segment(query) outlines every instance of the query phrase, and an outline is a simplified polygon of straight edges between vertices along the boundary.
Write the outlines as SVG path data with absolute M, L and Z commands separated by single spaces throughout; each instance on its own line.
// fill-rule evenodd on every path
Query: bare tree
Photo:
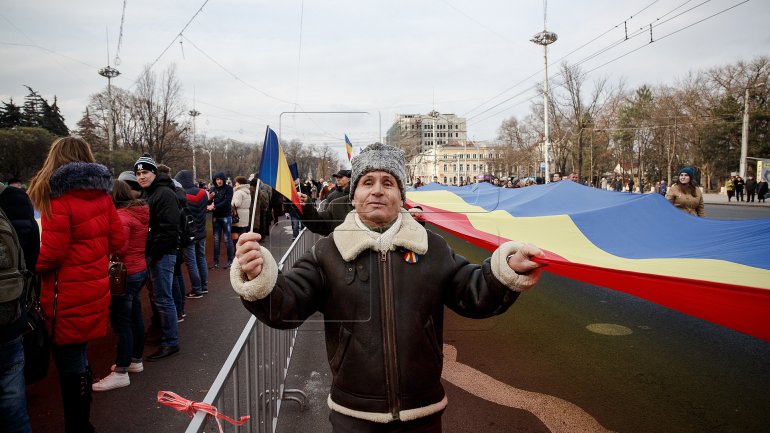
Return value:
M 181 96 L 181 86 L 176 77 L 176 67 L 172 65 L 164 71 L 159 81 L 151 69 L 147 68 L 137 82 L 135 96 L 137 105 L 138 122 L 141 134 L 139 138 L 143 150 L 149 151 L 158 162 L 164 162 L 169 165 L 181 158 L 183 153 L 190 153 L 188 142 L 185 136 L 188 121 L 183 115 L 185 108 Z

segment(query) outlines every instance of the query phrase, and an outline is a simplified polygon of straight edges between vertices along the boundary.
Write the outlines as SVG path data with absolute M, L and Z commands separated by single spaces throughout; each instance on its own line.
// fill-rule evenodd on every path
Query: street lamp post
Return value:
M 543 85 L 544 97 L 544 149 L 545 173 L 544 172 L 545 182 L 549 182 L 550 160 L 550 144 L 548 102 L 548 70 L 547 49 L 549 44 L 553 43 L 558 39 L 557 35 L 544 29 L 543 31 L 534 35 L 531 41 L 539 45 L 542 45 L 544 49 L 544 81 Z
M 108 66 L 98 70 L 99 75 L 108 78 L 108 97 L 109 101 L 108 114 L 108 141 L 110 165 L 110 169 L 113 170 L 113 153 L 115 137 L 114 134 L 114 126 L 111 87 L 111 79 L 120 75 L 120 72 L 116 69 L 108 65 Z
M 193 118 L 193 132 L 192 147 L 192 151 L 193 179 L 197 182 L 196 156 L 196 117 L 202 113 L 194 109 L 189 111 L 189 115 Z
M 748 134 L 749 132 L 749 105 L 750 89 L 766 85 L 765 81 L 754 85 L 752 86 L 747 86 L 745 90 L 744 101 L 744 109 L 742 127 L 742 131 L 741 150 L 739 168 L 739 174 L 741 178 L 746 178 L 747 162 Z

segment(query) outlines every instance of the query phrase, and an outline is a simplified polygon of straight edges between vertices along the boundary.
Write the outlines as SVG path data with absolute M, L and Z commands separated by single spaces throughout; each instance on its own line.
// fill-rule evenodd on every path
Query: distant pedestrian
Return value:
M 736 198 L 737 201 L 743 201 L 744 197 L 744 189 L 745 183 L 741 176 L 736 176 L 734 181 Z
M 218 269 L 221 243 L 222 238 L 226 246 L 227 263 L 224 268 L 228 270 L 234 256 L 234 249 L 231 237 L 231 228 L 232 224 L 231 211 L 231 206 L 233 195 L 233 187 L 227 184 L 225 174 L 221 172 L 215 175 L 214 180 L 214 188 L 209 194 L 210 203 L 207 209 L 212 212 L 214 251 L 213 263 L 211 268 Z
M 206 246 L 206 210 L 208 199 L 208 195 L 205 190 L 195 185 L 191 170 L 180 170 L 175 177 L 185 190 L 188 210 L 192 215 L 195 221 L 196 235 L 194 241 L 183 248 L 184 254 L 184 260 L 187 266 L 191 286 L 191 290 L 186 296 L 193 299 L 201 298 L 204 294 L 208 293 L 208 267 L 205 254 Z
M 231 238 L 234 245 L 240 234 L 250 231 L 250 219 L 249 219 L 251 208 L 251 193 L 248 181 L 246 177 L 240 175 L 235 177 L 235 185 L 233 189 L 232 209 L 234 214 L 238 216 L 238 222 L 233 222 L 231 232 Z M 260 219 L 256 219 L 257 225 Z
M 735 194 L 735 190 L 734 177 L 729 177 L 725 184 L 725 187 L 728 199 L 728 202 L 730 202 L 732 198 L 733 198 Z
M 761 178 L 758 184 L 758 202 L 760 202 L 764 203 L 767 197 L 768 193 L 768 183 L 766 179 L 762 178 Z
M 664 196 L 665 198 L 667 191 L 667 181 L 664 179 L 663 178 L 660 182 L 659 186 L 658 191 L 659 194 Z
M 633 177 L 630 177 L 627 184 L 628 190 L 629 193 L 633 193 L 635 184 Z
M 746 202 L 754 202 L 755 195 L 757 188 L 757 183 L 753 176 L 754 175 L 748 175 L 748 179 L 745 183 L 746 197 Z
M 701 217 L 705 217 L 703 196 L 694 180 L 694 170 L 690 167 L 685 167 L 680 170 L 678 174 L 678 180 L 668 190 L 666 197 L 674 206 L 689 214 Z

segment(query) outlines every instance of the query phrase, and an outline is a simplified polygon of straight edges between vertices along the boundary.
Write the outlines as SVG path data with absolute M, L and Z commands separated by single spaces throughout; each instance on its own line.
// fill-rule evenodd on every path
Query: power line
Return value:
M 198 10 L 190 19 L 168 45 L 161 53 L 151 64 L 147 69 L 149 72 L 160 59 L 168 50 L 179 37 L 183 37 L 183 33 L 192 22 L 198 15 L 202 10 L 209 0 L 205 0 Z
M 231 76 L 239 82 L 263 95 L 274 100 L 285 103 L 292 104 L 290 101 L 273 96 L 262 90 L 245 81 L 229 69 L 220 63 L 211 56 L 206 52 L 195 44 L 194 42 L 184 35 L 179 35 L 188 42 L 197 50 L 207 58 L 213 63 L 219 67 L 225 72 Z
M 617 28 L 640 13 L 644 11 L 659 1 L 660 0 L 655 0 L 636 13 L 631 15 L 629 18 L 611 27 L 607 30 L 589 41 L 580 46 L 553 62 L 555 64 L 563 60 L 572 54 L 589 45 Z M 511 90 L 528 81 L 542 72 L 544 68 L 541 68 L 532 74 L 516 83 L 512 86 L 504 90 L 473 108 L 462 115 L 467 117 L 469 114 Z
M 626 33 L 624 38 L 616 41 L 592 53 L 575 63 L 575 65 L 579 65 L 600 55 L 633 38 L 642 34 L 646 31 L 646 27 L 640 27 L 640 29 L 634 32 L 630 36 Z M 659 0 L 655 0 L 625 20 L 599 35 L 590 41 L 582 45 L 556 60 L 551 64 L 557 64 L 572 54 L 583 48 L 617 28 L 622 24 L 625 26 L 630 19 L 654 5 Z M 496 95 L 468 112 L 469 113 L 477 109 L 532 78 L 540 73 L 543 69 L 540 70 L 520 81 L 513 86 Z M 472 120 L 513 99 L 527 92 L 525 91 L 504 100 L 485 110 L 467 118 Z M 665 23 L 697 8 L 711 1 L 712 0 L 705 0 L 705 1 L 669 19 L 656 24 L 655 27 Z M 688 0 L 666 13 L 661 18 L 666 16 L 680 8 L 692 0 Z M 484 117 L 485 120 L 493 116 Z
M 614 42 L 608 46 L 597 51 L 578 61 L 575 65 L 579 65 L 619 45 L 624 42 L 642 34 L 646 31 L 645 27 L 642 27 L 626 39 Z M 657 39 L 660 40 L 693 26 L 714 17 L 726 12 L 749 1 L 745 0 L 718 12 L 677 30 L 676 30 Z M 586 71 L 586 75 L 647 46 L 652 42 L 649 42 L 590 70 Z M 468 118 L 468 120 L 473 120 L 501 105 L 527 92 L 523 91 L 475 115 Z M 655 28 L 703 5 L 712 0 L 705 0 L 705 1 L 670 18 L 654 25 L 650 23 L 650 28 Z M 496 116 L 518 104 L 515 104 L 486 117 L 480 120 L 474 121 L 475 125 Z M 664 16 L 681 7 L 691 0 L 689 0 L 683 4 L 666 13 Z M 556 76 L 562 75 L 560 71 Z

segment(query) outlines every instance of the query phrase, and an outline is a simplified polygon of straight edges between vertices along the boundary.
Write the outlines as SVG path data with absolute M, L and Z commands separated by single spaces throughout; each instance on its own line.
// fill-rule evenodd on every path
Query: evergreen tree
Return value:
M 0 108 L 0 128 L 11 128 L 22 125 L 23 119 L 22 112 L 20 107 L 14 104 L 12 97 L 9 102 L 2 101 L 3 107 Z
M 44 99 L 35 91 L 30 86 L 25 86 L 30 92 L 25 98 L 22 113 L 22 126 L 40 127 L 44 109 Z
M 97 132 L 99 127 L 94 122 L 87 107 L 83 116 L 77 123 L 77 134 L 89 143 L 92 147 L 93 151 L 97 151 L 106 150 L 106 146 L 101 146 L 102 143 L 106 142 L 106 140 L 100 137 Z
M 55 96 L 53 105 L 49 105 L 47 101 L 42 100 L 42 108 L 43 114 L 40 120 L 40 126 L 58 136 L 69 136 L 69 131 L 59 110 L 56 97 Z

